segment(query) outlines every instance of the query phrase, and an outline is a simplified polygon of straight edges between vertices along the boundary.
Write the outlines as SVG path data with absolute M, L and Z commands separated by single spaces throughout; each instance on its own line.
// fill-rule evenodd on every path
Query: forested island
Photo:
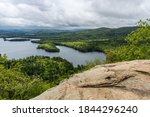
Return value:
M 107 57 L 105 63 L 111 63 L 125 61 L 145 59 L 150 59 L 150 23 L 149 25 L 150 20 L 140 21 L 136 27 L 129 27 L 113 29 L 107 28 L 94 29 L 71 32 L 48 33 L 48 31 L 46 31 L 41 34 L 39 30 L 31 32 L 35 34 L 34 36 L 40 38 L 41 36 L 41 40 L 31 41 L 34 43 L 38 43 L 38 49 L 43 49 L 49 52 L 59 52 L 59 49 L 55 46 L 60 45 L 70 47 L 82 52 L 89 52 L 93 51 L 104 52 Z M 30 99 L 38 95 L 48 89 L 57 85 L 64 80 L 68 78 L 75 73 L 81 72 L 93 67 L 101 63 L 98 61 L 90 62 L 84 66 L 80 65 L 77 67 L 73 67 L 72 63 L 71 63 L 66 60 L 59 57 L 49 58 L 51 57 L 37 56 L 33 56 L 22 59 L 15 60 L 11 60 L 7 59 L 7 55 L 1 55 L 0 58 L 0 99 Z M 27 38 L 31 36 L 16 32 L 12 34 L 20 35 Z M 1 34 L 4 38 L 6 36 L 5 33 L 9 36 L 10 33 L 3 32 L 3 35 Z
M 52 52 L 59 52 L 60 51 L 54 44 L 50 43 L 46 44 L 42 44 L 38 45 L 37 49 L 44 49 L 45 51 Z

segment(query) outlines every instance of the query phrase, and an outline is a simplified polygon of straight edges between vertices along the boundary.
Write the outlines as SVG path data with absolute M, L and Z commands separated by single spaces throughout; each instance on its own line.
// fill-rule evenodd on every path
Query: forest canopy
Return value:
M 0 57 L 0 99 L 29 99 L 34 97 L 38 95 L 47 89 L 54 86 L 58 85 L 60 81 L 69 77 L 69 76 L 77 71 L 77 68 L 74 68 L 73 65 L 64 59 L 57 57 L 52 58 L 40 56 L 33 56 L 22 59 L 14 60 L 8 60 L 6 56 L 6 55 Z

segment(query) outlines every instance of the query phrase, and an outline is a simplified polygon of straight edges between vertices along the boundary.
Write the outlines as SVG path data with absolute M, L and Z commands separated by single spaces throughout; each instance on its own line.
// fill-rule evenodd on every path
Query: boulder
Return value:
M 136 61 L 124 62 L 115 63 L 111 64 L 99 65 L 89 70 L 85 71 L 82 73 L 76 74 L 71 77 L 67 80 L 66 80 L 59 85 L 46 91 L 40 95 L 32 99 L 35 100 L 146 100 L 150 99 L 150 60 L 134 60 Z

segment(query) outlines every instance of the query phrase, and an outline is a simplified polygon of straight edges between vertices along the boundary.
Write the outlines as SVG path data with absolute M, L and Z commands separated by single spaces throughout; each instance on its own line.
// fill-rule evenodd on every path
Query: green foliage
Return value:
M 87 62 L 87 66 L 79 66 L 76 68 L 73 67 L 73 65 L 64 59 L 57 57 L 52 58 L 41 56 L 33 56 L 22 59 L 16 60 L 7 60 L 6 58 L 4 62 L 3 59 L 1 59 L 3 62 L 1 62 L 0 67 L 0 99 L 30 99 L 40 94 L 49 88 L 57 85 L 63 80 L 70 77 L 71 74 L 83 71 L 91 68 L 95 66 L 96 65 L 100 64 L 100 61 L 96 60 L 93 62 Z
M 91 52 L 95 51 L 104 52 L 106 48 L 106 47 L 110 46 L 109 42 L 107 41 L 88 41 L 82 40 L 80 41 L 63 41 L 55 43 L 57 45 L 67 46 L 68 47 L 73 48 L 82 52 Z M 107 44 L 109 45 L 106 45 Z
M 63 80 L 69 77 L 69 75 L 74 74 L 72 73 L 78 72 L 78 68 L 74 68 L 73 65 L 64 59 L 57 57 L 52 58 L 40 56 L 32 56 L 24 59 L 15 60 L 11 60 L 3 59 L 6 57 L 0 57 L 0 90 L 0 99 L 30 99 L 40 94 L 49 88 L 57 85 Z
M 2 55 L 0 53 L 0 64 L 3 64 L 6 60 L 7 62 L 7 55 L 6 54 Z
M 140 20 L 138 23 L 138 27 L 140 27 L 138 29 L 132 32 L 126 37 L 126 42 L 127 40 L 128 44 L 137 46 L 142 44 L 145 43 L 143 44 L 148 44 L 150 41 L 150 23 L 149 25 L 150 21 L 148 20 L 144 21 Z
M 58 44 L 61 45 L 73 48 L 82 52 L 88 52 L 90 48 L 88 43 L 87 42 L 76 41 L 72 42 L 62 42 Z
M 38 45 L 37 49 L 44 49 L 45 51 L 52 52 L 59 52 L 60 51 L 54 44 L 50 43 L 48 44 L 42 44 Z
M 42 80 L 43 79 L 38 79 L 34 78 L 30 79 L 27 75 L 25 75 L 22 73 L 12 69 L 7 69 L 0 65 L 0 98 L 3 99 L 28 99 L 33 98 L 33 97 L 38 95 L 50 87 L 50 85 Z
M 66 60 L 59 57 L 55 57 L 51 59 L 52 58 L 47 57 L 37 56 L 32 56 L 30 57 L 25 58 L 27 59 L 12 60 L 6 61 L 4 64 L 5 67 L 8 68 L 14 69 L 23 73 L 27 75 L 32 77 L 34 76 L 39 77 L 45 80 L 47 80 L 51 82 L 57 82 L 58 79 L 59 81 L 59 77 L 67 77 L 69 73 L 70 74 L 73 73 L 74 68 L 72 64 L 67 61 Z
M 111 62 L 124 61 L 128 60 L 143 59 L 150 59 L 150 23 L 149 25 L 150 21 L 150 20 L 145 20 L 147 21 L 140 21 L 138 22 L 138 26 L 137 30 L 134 31 L 129 34 L 125 39 L 127 42 L 127 44 L 123 46 L 117 47 L 116 49 L 108 51 L 107 54 L 107 62 Z

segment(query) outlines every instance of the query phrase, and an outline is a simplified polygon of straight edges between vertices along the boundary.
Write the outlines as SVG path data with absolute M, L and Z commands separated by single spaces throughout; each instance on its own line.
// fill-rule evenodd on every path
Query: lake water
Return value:
M 36 47 L 39 45 L 37 44 L 29 42 L 31 41 L 16 42 L 4 41 L 4 40 L 0 38 L 0 54 L 6 54 L 8 57 L 8 59 L 16 59 L 23 58 L 31 56 L 39 55 L 53 57 L 61 57 L 67 60 L 72 63 L 76 67 L 78 65 L 84 65 L 88 62 L 86 61 L 94 61 L 95 59 L 99 59 L 100 61 L 104 61 L 106 58 L 105 54 L 98 52 L 93 52 L 83 53 L 78 51 L 71 48 L 66 47 L 62 46 L 57 46 L 60 50 L 60 52 L 58 53 L 51 52 L 47 52 L 43 50 L 36 49 Z

